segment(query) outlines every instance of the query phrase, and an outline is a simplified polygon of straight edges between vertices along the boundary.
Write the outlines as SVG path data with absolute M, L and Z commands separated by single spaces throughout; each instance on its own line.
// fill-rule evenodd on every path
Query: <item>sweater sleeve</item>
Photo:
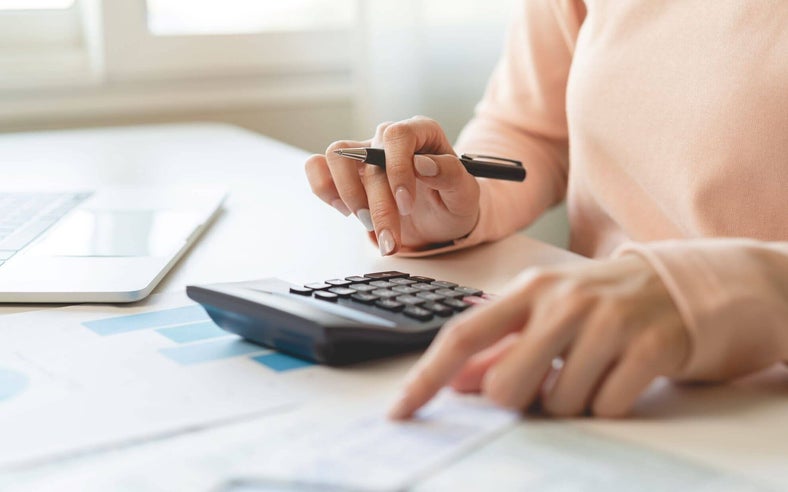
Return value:
M 788 242 L 765 242 L 748 239 L 713 239 L 675 240 L 642 244 L 625 244 L 617 251 L 617 255 L 631 253 L 640 254 L 652 265 L 667 287 L 690 333 L 692 348 L 681 375 L 684 380 L 722 380 L 750 373 L 788 359 Z
M 478 178 L 481 188 L 479 221 L 469 235 L 448 245 L 437 245 L 422 251 L 403 249 L 398 254 L 404 256 L 420 256 L 445 252 L 501 238 L 531 223 L 548 208 L 560 202 L 566 193 L 568 169 L 568 136 L 565 102 L 566 88 L 576 37 L 585 14 L 584 3 L 576 0 L 530 0 L 520 2 L 520 8 L 508 31 L 504 51 L 487 86 L 484 96 L 476 108 L 474 117 L 463 130 L 456 145 L 458 152 L 488 154 L 520 160 L 528 170 L 525 182 L 518 183 Z

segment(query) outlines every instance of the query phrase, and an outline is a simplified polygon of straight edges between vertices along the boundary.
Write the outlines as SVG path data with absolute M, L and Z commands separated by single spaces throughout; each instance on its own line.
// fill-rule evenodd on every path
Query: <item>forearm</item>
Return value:
M 788 243 L 765 242 L 743 239 L 723 239 L 678 240 L 639 245 L 627 245 L 620 253 L 632 252 L 642 254 L 660 275 L 680 311 L 692 338 L 692 354 L 685 366 L 683 375 L 686 379 L 723 380 L 749 373 L 788 359 Z

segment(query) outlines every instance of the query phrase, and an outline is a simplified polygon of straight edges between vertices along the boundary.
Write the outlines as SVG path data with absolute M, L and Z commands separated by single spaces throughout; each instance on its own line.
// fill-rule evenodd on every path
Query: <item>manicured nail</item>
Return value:
M 416 170 L 419 175 L 427 177 L 433 177 L 438 175 L 439 169 L 436 163 L 431 159 L 425 156 L 421 155 L 414 155 L 414 165 Z
M 374 228 L 371 217 L 369 209 L 363 208 L 365 209 L 360 209 L 356 211 L 356 215 L 359 220 L 366 229 L 366 230 L 370 232 L 374 230 Z
M 335 199 L 335 200 L 331 202 L 331 205 L 346 217 L 350 215 L 352 213 L 349 209 L 341 199 Z
M 378 237 L 378 241 L 380 250 L 382 256 L 386 256 L 392 253 L 395 247 L 395 242 L 393 236 L 389 230 L 384 230 L 379 233 Z
M 395 193 L 395 200 L 397 204 L 400 215 L 405 216 L 409 215 L 412 211 L 413 201 L 411 195 L 408 190 L 404 187 L 398 187 Z

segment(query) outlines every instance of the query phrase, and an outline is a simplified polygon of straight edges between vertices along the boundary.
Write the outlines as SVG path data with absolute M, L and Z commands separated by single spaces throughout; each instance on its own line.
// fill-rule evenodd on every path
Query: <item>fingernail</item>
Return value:
M 335 200 L 331 202 L 331 205 L 346 217 L 350 215 L 352 213 L 351 212 L 341 199 L 335 199 Z
M 363 208 L 365 209 L 360 209 L 356 211 L 356 215 L 358 219 L 366 229 L 366 230 L 370 232 L 374 230 L 374 228 L 371 217 L 369 209 Z
M 410 214 L 412 210 L 413 201 L 411 195 L 408 190 L 404 187 L 398 187 L 395 193 L 395 199 L 401 216 L 406 216 Z
M 437 176 L 439 170 L 437 164 L 431 159 L 425 156 L 421 155 L 414 155 L 414 165 L 416 170 L 419 175 L 427 177 L 432 177 Z
M 394 249 L 395 243 L 393 236 L 389 230 L 384 230 L 379 233 L 378 237 L 378 241 L 380 250 L 382 256 L 386 256 L 392 253 Z

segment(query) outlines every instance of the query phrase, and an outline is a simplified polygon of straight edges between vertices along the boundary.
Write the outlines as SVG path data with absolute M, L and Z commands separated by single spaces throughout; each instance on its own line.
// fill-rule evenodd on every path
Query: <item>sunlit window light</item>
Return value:
M 74 5 L 75 0 L 0 0 L 0 10 L 56 10 L 67 9 Z
M 319 28 L 346 28 L 354 21 L 356 0 L 221 0 L 147 0 L 148 10 L 148 24 L 151 32 L 157 35 L 185 35 L 249 33 L 269 31 L 289 31 Z

